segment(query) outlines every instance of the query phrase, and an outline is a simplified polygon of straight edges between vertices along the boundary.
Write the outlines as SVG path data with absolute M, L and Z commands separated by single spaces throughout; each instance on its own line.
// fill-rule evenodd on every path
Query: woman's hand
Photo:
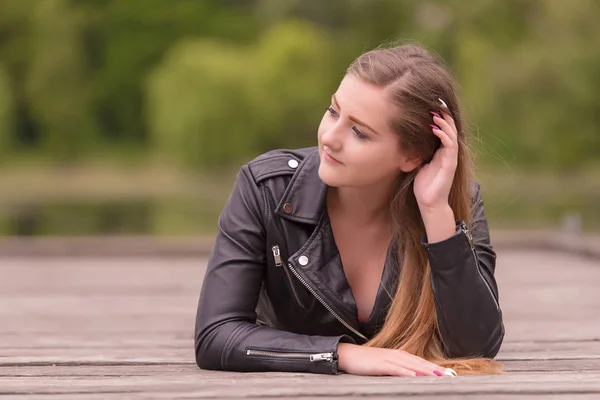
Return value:
M 448 207 L 448 199 L 457 166 L 458 156 L 457 129 L 451 116 L 446 112 L 442 111 L 441 115 L 432 111 L 432 120 L 435 125 L 431 125 L 433 133 L 441 139 L 441 145 L 435 153 L 430 163 L 423 165 L 415 178 L 414 185 L 414 193 L 420 209 L 423 213 Z M 445 103 L 440 100 L 443 109 L 447 110 Z
M 347 373 L 357 375 L 380 375 L 403 376 L 432 376 L 453 375 L 444 368 L 402 350 L 387 349 L 361 346 L 347 343 L 340 343 L 338 347 L 338 369 Z

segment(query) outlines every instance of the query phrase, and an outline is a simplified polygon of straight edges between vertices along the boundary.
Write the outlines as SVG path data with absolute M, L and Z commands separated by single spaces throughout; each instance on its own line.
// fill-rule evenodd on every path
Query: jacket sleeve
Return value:
M 431 270 L 431 283 L 434 295 L 438 323 L 446 354 L 451 357 L 476 357 L 480 356 L 493 358 L 498 352 L 504 338 L 504 327 L 499 302 L 498 289 L 494 275 L 496 259 L 496 254 L 492 247 L 482 199 L 479 184 L 475 183 L 475 189 L 471 227 L 467 227 L 464 221 L 459 221 L 454 235 L 444 241 L 433 243 L 427 243 L 425 238 L 422 243 L 425 247 Z
M 195 358 L 199 368 L 217 370 L 307 372 L 331 374 L 337 373 L 337 347 L 340 340 L 353 341 L 348 337 L 309 336 L 287 332 L 256 324 L 256 307 L 266 267 L 265 232 L 265 214 L 262 194 L 247 165 L 240 170 L 232 193 L 219 218 L 219 230 L 207 267 L 198 304 L 195 328 Z

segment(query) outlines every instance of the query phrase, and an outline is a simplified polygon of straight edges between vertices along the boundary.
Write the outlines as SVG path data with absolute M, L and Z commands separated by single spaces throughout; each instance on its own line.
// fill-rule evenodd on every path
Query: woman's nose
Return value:
M 337 151 L 341 148 L 343 139 L 340 130 L 339 124 L 336 123 L 328 128 L 321 136 L 321 143 L 329 148 L 333 151 Z

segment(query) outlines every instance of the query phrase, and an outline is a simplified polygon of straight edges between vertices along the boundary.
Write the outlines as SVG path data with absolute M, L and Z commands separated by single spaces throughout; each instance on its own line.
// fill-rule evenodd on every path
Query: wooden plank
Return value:
M 140 360 L 136 363 L 128 364 L 124 362 L 112 363 L 89 362 L 78 365 L 67 365 L 59 363 L 53 366 L 41 366 L 34 363 L 25 363 L 17 365 L 9 365 L 0 366 L 0 377 L 74 377 L 78 376 L 89 377 L 103 377 L 114 376 L 121 377 L 159 374 L 163 376 L 179 375 L 191 375 L 195 377 L 203 377 L 206 371 L 201 370 L 192 362 L 185 363 L 181 362 L 170 364 L 163 360 L 158 360 L 154 362 L 144 362 Z M 508 361 L 504 363 L 506 371 L 512 374 L 524 372 L 578 372 L 583 371 L 600 372 L 600 359 L 567 359 L 565 360 L 536 360 Z
M 579 394 L 600 393 L 600 372 L 521 373 L 490 377 L 462 377 L 454 379 L 446 377 L 403 378 L 395 377 L 360 377 L 347 375 L 329 376 L 302 374 L 248 374 L 214 373 L 204 371 L 196 374 L 144 375 L 121 377 L 81 377 L 77 379 L 58 377 L 6 377 L 0 378 L 1 393 L 48 394 L 115 392 L 133 392 L 137 391 L 170 394 L 184 394 L 199 397 L 237 397 L 241 396 L 268 397 L 307 396 L 351 396 L 359 394 L 367 396 L 396 395 L 466 395 L 511 394 L 516 395 L 560 393 L 565 394 Z
M 596 289 L 600 284 L 600 264 L 595 260 L 537 252 L 519 251 L 501 254 L 498 259 L 497 273 L 507 334 L 498 358 L 503 361 L 508 373 L 500 376 L 445 378 L 412 378 L 337 376 L 302 374 L 244 374 L 198 370 L 193 359 L 193 325 L 197 300 L 206 261 L 192 258 L 163 259 L 143 258 L 65 258 L 37 259 L 18 258 L 0 259 L 0 358 L 0 395 L 11 397 L 79 399 L 138 397 L 148 398 L 267 397 L 359 397 L 372 395 L 383 398 L 407 395 L 423 398 L 442 395 L 446 398 L 553 398 L 557 396 L 580 399 L 600 397 L 600 333 L 596 320 L 600 302 Z
M 176 400 L 204 398 L 196 394 L 174 393 L 130 392 L 116 392 L 106 393 L 99 394 L 61 394 L 59 399 L 68 400 L 120 400 L 124 398 L 163 399 L 171 399 Z M 549 400 L 562 399 L 568 398 L 570 400 L 598 400 L 598 394 L 575 394 L 571 393 L 567 395 L 563 394 L 545 394 L 541 396 L 525 397 L 530 398 Z M 444 400 L 481 400 L 481 394 L 462 394 L 460 395 L 444 395 Z M 487 394 L 485 396 L 485 400 L 511 400 L 524 398 L 523 396 Z M 425 394 L 421 395 L 412 395 L 411 398 L 415 398 L 421 400 L 439 400 L 441 395 L 432 395 Z M 27 400 L 47 400 L 49 395 L 26 395 Z M 1 397 L 4 400 L 23 400 L 23 395 L 6 395 Z M 377 400 L 398 400 L 398 395 L 392 396 L 377 396 Z M 333 396 L 306 396 L 302 400 L 312 400 L 328 398 Z M 345 396 L 340 398 L 355 400 L 366 398 L 359 394 L 358 396 Z M 264 397 L 257 397 L 237 396 L 249 400 L 264 400 Z

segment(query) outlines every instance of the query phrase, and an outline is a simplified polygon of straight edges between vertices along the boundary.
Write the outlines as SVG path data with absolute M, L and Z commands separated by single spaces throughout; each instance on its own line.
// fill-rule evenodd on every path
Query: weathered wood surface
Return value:
M 508 373 L 500 376 L 444 378 L 413 378 L 338 376 L 273 373 L 266 374 L 201 371 L 194 365 L 192 337 L 195 310 L 206 260 L 195 258 L 83 258 L 24 258 L 13 257 L 0 259 L 0 397 L 20 399 L 101 399 L 144 398 L 153 399 L 234 397 L 261 398 L 299 397 L 308 398 L 333 397 L 349 398 L 371 396 L 390 399 L 402 395 L 426 398 L 444 395 L 444 399 L 486 399 L 542 398 L 597 399 L 600 394 L 600 261 L 568 255 L 529 251 L 506 251 L 500 253 L 497 270 L 507 334 L 499 359 L 504 361 Z

